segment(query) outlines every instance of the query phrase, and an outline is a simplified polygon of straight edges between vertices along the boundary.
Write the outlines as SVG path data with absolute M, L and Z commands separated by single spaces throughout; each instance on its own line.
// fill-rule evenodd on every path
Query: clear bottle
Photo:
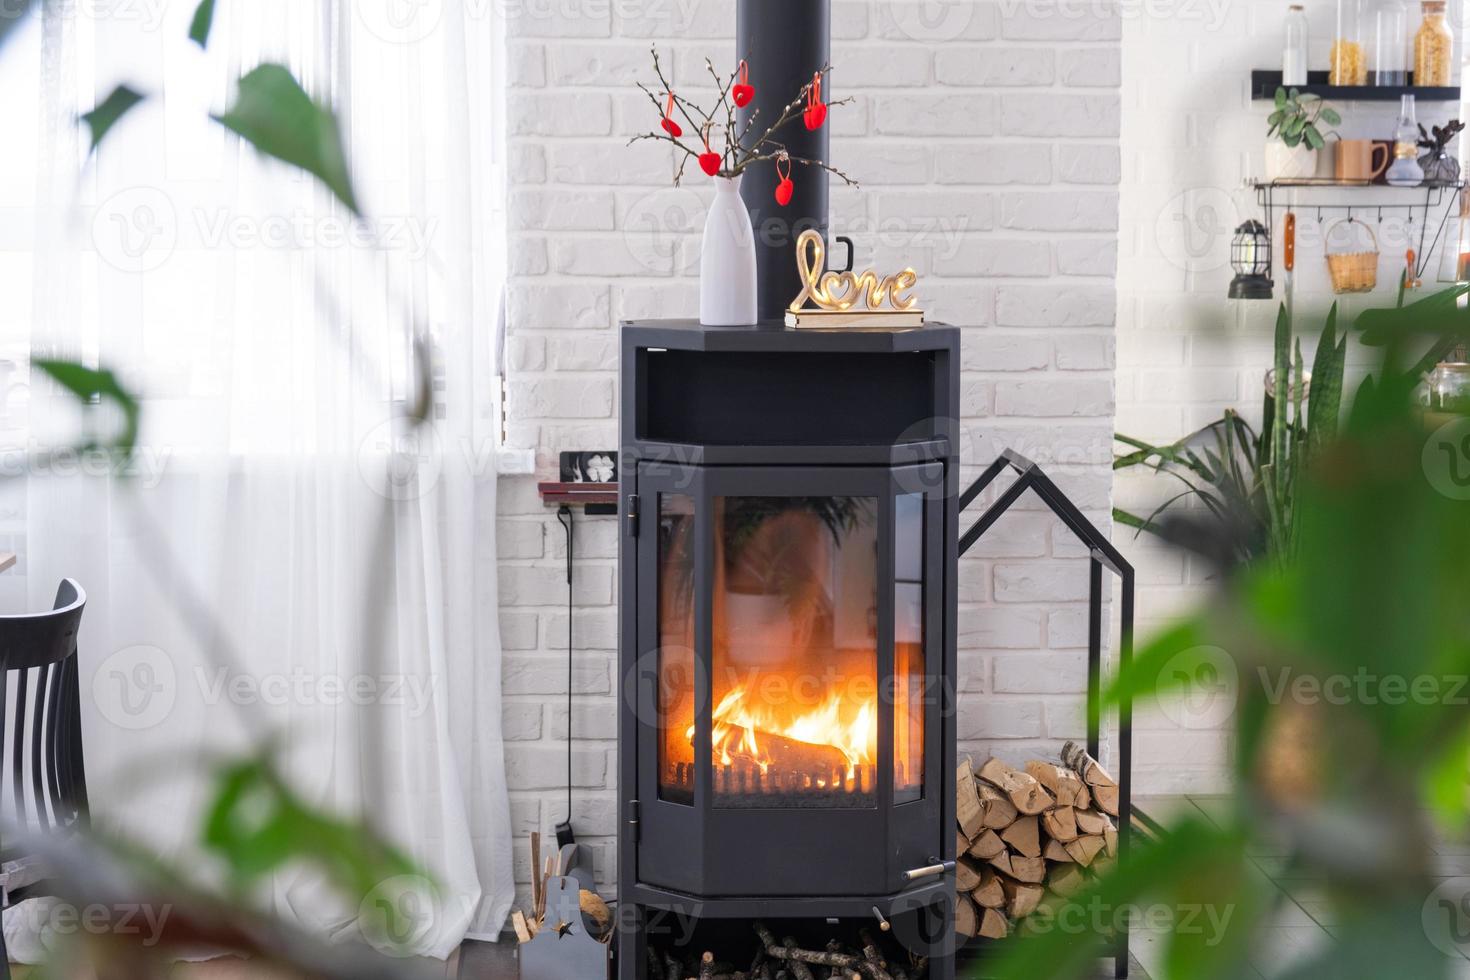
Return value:
M 1414 38 L 1414 72 L 1413 85 L 1418 86 L 1450 86 L 1451 82 L 1453 35 L 1446 21 L 1446 3 L 1442 0 L 1425 0 L 1422 4 L 1422 22 Z
M 1413 187 L 1423 182 L 1424 174 L 1417 160 L 1417 141 L 1419 137 L 1415 111 L 1415 96 L 1408 94 L 1401 96 L 1401 109 L 1395 131 L 1393 154 L 1394 158 L 1385 175 L 1387 183 L 1394 186 Z
M 1404 86 L 1408 84 L 1408 6 L 1401 0 L 1381 0 L 1375 12 L 1375 29 L 1372 62 L 1372 84 L 1379 86 Z
M 1287 86 L 1305 86 L 1307 82 L 1308 44 L 1309 33 L 1307 19 L 1302 5 L 1292 3 L 1289 7 L 1284 26 L 1284 37 L 1282 61 L 1282 85 Z
M 1334 36 L 1329 55 L 1329 82 L 1333 85 L 1366 85 L 1366 60 L 1361 31 L 1359 0 L 1337 0 Z

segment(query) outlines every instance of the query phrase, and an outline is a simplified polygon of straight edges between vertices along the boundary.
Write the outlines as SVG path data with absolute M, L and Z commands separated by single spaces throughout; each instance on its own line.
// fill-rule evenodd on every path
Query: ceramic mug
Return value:
M 1391 159 L 1391 150 L 1388 144 L 1378 141 L 1359 139 L 1345 139 L 1339 141 L 1336 148 L 1335 177 L 1342 181 L 1373 181 L 1383 174 Z

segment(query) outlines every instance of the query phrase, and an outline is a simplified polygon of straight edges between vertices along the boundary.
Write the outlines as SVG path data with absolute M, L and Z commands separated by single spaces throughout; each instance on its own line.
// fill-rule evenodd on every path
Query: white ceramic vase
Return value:
M 700 323 L 710 326 L 749 326 L 757 323 L 756 270 L 755 244 L 749 213 L 739 193 L 741 177 L 715 177 L 716 194 L 708 212 L 703 237 L 700 276 Z
M 1267 180 L 1296 179 L 1313 177 L 1317 174 L 1318 154 L 1304 142 L 1300 143 L 1295 147 L 1289 147 L 1278 139 L 1267 140 L 1265 151 L 1265 175 Z

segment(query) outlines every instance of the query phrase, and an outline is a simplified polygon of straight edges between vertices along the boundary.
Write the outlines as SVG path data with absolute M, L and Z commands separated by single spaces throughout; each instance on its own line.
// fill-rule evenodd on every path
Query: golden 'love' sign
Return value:
M 803 289 L 790 305 L 785 321 L 789 327 L 828 329 L 906 329 L 923 325 L 923 311 L 916 308 L 916 299 L 909 294 L 917 282 L 917 273 L 910 267 L 893 275 L 881 277 L 870 269 L 859 274 L 851 271 L 825 272 L 826 244 L 819 232 L 807 229 L 797 239 L 796 258 Z

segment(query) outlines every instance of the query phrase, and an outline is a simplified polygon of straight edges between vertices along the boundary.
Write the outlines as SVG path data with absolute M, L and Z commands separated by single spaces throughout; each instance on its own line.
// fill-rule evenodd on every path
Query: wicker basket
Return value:
M 1324 233 L 1324 251 L 1334 293 L 1339 294 L 1369 292 L 1376 287 L 1377 270 L 1380 256 L 1376 234 L 1371 226 L 1350 216 L 1328 226 Z M 1367 229 L 1373 242 L 1373 250 L 1332 253 L 1330 242 L 1331 231 L 1342 221 L 1358 224 Z

